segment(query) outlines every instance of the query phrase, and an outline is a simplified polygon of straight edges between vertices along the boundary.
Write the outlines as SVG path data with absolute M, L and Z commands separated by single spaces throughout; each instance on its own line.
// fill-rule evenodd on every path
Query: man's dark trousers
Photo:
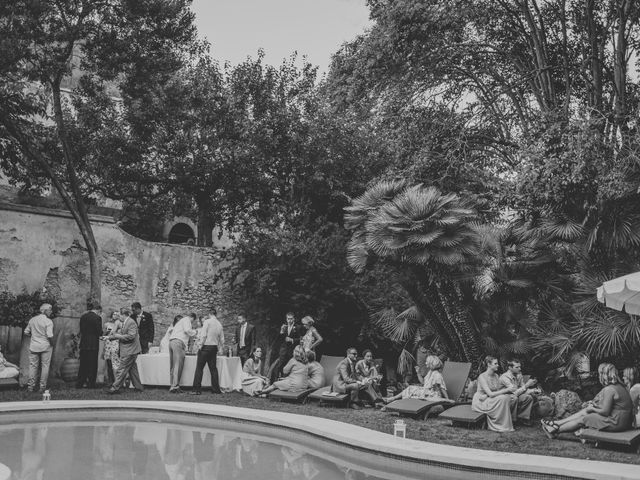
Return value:
M 80 365 L 76 386 L 80 389 L 86 382 L 87 388 L 95 388 L 97 375 L 98 361 L 98 350 L 80 350 L 79 360 L 80 358 Z
M 211 383 L 212 393 L 221 393 L 219 383 L 218 372 L 216 363 L 217 359 L 218 345 L 205 345 L 198 351 L 197 360 L 193 383 L 193 391 L 201 391 L 201 385 L 205 365 L 208 365 L 211 376 Z

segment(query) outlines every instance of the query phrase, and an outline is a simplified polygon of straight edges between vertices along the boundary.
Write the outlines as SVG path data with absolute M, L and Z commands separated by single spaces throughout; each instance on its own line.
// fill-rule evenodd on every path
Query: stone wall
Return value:
M 139 300 L 145 310 L 153 314 L 156 325 L 156 336 L 154 344 L 158 344 L 175 315 L 194 311 L 203 315 L 215 306 L 226 333 L 230 333 L 235 317 L 234 302 L 225 286 L 215 282 L 216 275 L 229 264 L 221 259 L 221 252 L 215 249 L 147 242 L 132 236 L 120 229 L 110 217 L 92 216 L 92 225 L 102 256 L 102 304 L 105 317 L 118 308 Z M 89 289 L 88 255 L 75 222 L 67 211 L 4 203 L 0 203 L 0 291 L 8 290 L 14 293 L 44 289 L 56 296 L 61 307 L 59 335 L 64 336 L 77 329 L 77 319 L 84 311 Z M 64 352 L 56 352 L 54 365 L 58 365 Z

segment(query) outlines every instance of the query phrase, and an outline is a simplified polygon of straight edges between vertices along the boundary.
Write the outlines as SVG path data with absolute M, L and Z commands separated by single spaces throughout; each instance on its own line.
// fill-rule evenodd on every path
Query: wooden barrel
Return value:
M 76 381 L 78 376 L 79 366 L 79 359 L 69 358 L 65 358 L 62 363 L 60 370 L 60 374 L 62 378 L 65 382 L 69 382 Z

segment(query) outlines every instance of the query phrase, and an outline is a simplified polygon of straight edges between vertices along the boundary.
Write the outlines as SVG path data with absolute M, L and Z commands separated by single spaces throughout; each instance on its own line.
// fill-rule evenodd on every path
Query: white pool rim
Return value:
M 563 476 L 599 480 L 640 480 L 640 466 L 618 463 L 484 450 L 440 444 L 416 440 L 397 438 L 389 434 L 324 418 L 265 410 L 252 409 L 213 404 L 158 401 L 98 400 L 63 400 L 47 402 L 0 402 L 0 414 L 78 409 L 87 410 L 108 410 L 112 412 L 118 408 L 133 410 L 213 416 L 234 420 L 240 419 L 244 422 L 254 422 L 271 425 L 305 434 L 317 435 L 331 441 L 350 445 L 376 453 L 404 457 L 409 461 L 422 462 L 434 462 L 455 467 L 468 467 L 474 470 L 488 470 L 525 473 L 544 476 Z

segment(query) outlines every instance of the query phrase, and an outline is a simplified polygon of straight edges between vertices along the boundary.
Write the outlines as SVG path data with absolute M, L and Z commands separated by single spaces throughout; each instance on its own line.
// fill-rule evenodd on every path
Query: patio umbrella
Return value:
M 617 310 L 625 312 L 629 314 L 640 315 L 640 272 L 636 272 L 603 283 L 603 285 L 597 289 L 597 299 L 608 307 Z

